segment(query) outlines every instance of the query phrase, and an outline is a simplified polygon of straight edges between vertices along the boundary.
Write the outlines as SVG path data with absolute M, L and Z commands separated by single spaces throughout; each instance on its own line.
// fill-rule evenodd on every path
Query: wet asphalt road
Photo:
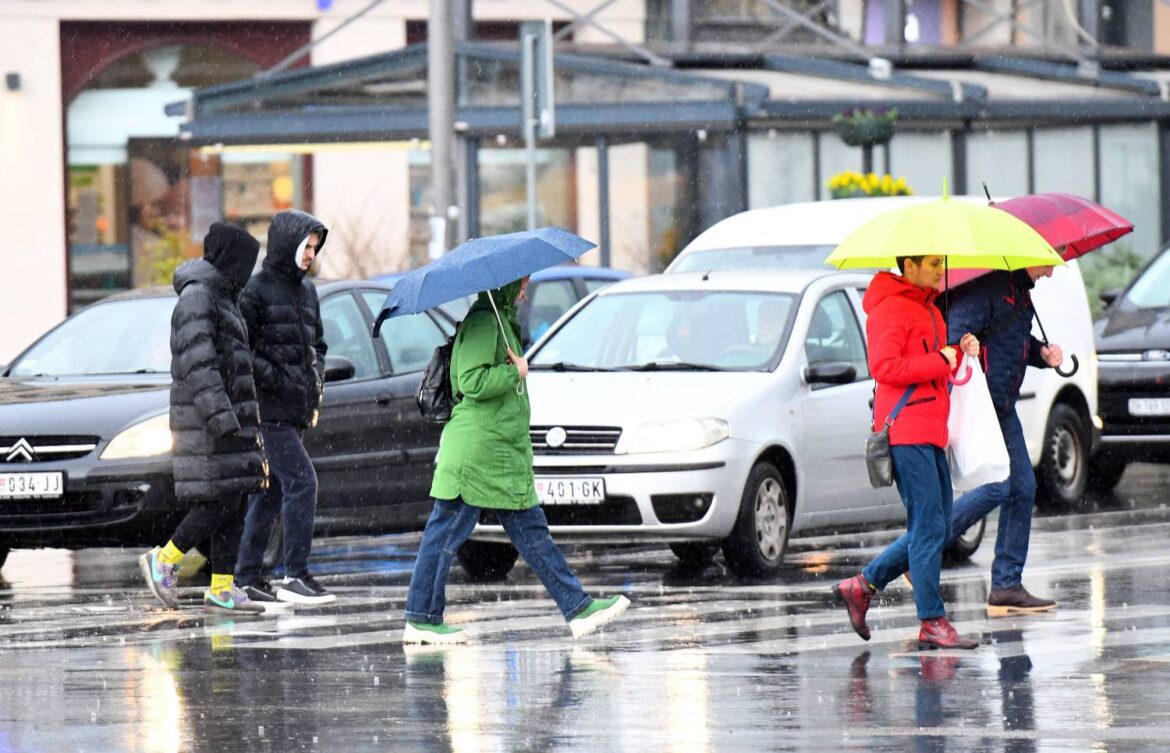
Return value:
M 453 572 L 448 619 L 474 630 L 474 644 L 443 650 L 403 651 L 400 616 L 416 537 L 323 540 L 313 565 L 340 598 L 336 605 L 249 619 L 205 618 L 198 606 L 199 588 L 186 589 L 191 604 L 175 612 L 156 607 L 139 582 L 133 550 L 15 552 L 0 578 L 0 751 L 626 751 L 1170 751 L 1170 508 L 1170 470 L 1147 466 L 1130 473 L 1116 495 L 1091 500 L 1081 514 L 1037 518 L 1025 583 L 1034 591 L 1060 600 L 1051 615 L 988 619 L 985 610 L 994 527 L 972 562 L 944 570 L 944 596 L 958 629 L 982 640 L 976 651 L 916 651 L 914 601 L 902 584 L 892 584 L 870 613 L 874 639 L 865 644 L 849 630 L 843 611 L 832 605 L 829 586 L 875 555 L 893 534 L 835 536 L 793 541 L 784 577 L 760 584 L 736 581 L 717 562 L 700 573 L 679 571 L 668 551 L 646 549 L 572 553 L 571 560 L 591 593 L 628 593 L 634 606 L 610 631 L 574 642 L 539 583 L 520 565 L 505 585 L 474 585 Z

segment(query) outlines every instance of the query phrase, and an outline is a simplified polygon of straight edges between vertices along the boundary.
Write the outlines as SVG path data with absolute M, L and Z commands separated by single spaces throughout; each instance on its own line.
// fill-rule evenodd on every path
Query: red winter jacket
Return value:
M 867 314 L 868 365 L 876 383 L 874 410 L 875 430 L 881 427 L 909 385 L 918 385 L 890 427 L 890 445 L 928 444 L 943 448 L 947 445 L 949 404 L 948 377 L 952 370 L 940 350 L 946 346 L 947 328 L 941 313 L 934 304 L 938 291 L 915 286 L 898 275 L 883 271 L 876 274 L 864 296 L 863 306 Z

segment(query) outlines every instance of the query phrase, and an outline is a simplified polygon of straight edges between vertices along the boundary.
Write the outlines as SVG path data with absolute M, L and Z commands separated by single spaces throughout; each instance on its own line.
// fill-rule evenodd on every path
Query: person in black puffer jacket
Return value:
M 203 599 L 206 611 L 257 613 L 264 610 L 234 584 L 233 577 L 243 525 L 245 497 L 266 485 L 267 471 L 259 429 L 259 417 L 246 324 L 236 301 L 255 264 L 260 244 L 242 229 L 216 223 L 211 226 L 204 242 L 204 257 L 181 264 L 174 274 L 174 286 L 179 295 L 171 318 L 171 361 L 170 426 L 174 438 L 173 463 L 176 497 L 192 507 L 165 546 L 145 552 L 138 560 L 150 590 L 166 607 L 177 607 L 176 573 L 184 552 L 210 537 L 212 582 Z
M 317 476 L 303 443 L 303 432 L 315 425 L 323 390 L 325 343 L 316 288 L 306 275 L 325 242 L 327 231 L 322 223 L 304 212 L 286 211 L 275 215 L 269 229 L 267 254 L 260 271 L 249 280 L 241 298 L 241 310 L 248 324 L 262 423 L 261 429 L 273 477 L 269 490 L 250 496 L 235 579 L 253 600 L 322 604 L 336 599 L 308 573 L 317 498 Z M 277 515 L 282 516 L 284 580 L 276 586 L 260 578 L 264 553 Z

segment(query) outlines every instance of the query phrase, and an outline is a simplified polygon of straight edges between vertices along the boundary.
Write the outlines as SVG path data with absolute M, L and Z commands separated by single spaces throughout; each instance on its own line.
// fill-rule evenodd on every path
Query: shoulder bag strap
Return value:
M 918 385 L 911 385 L 905 391 L 888 416 L 885 423 L 886 427 L 890 426 L 904 406 L 905 406 L 911 395 Z

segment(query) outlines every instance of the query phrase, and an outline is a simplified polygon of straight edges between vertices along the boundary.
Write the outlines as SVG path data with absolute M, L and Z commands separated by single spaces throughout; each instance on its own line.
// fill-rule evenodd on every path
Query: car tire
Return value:
M 0 568 L 2 568 L 10 552 L 10 547 L 0 546 Z
M 723 551 L 731 572 L 740 577 L 764 577 L 774 575 L 780 570 L 788 540 L 790 516 L 789 495 L 779 471 L 772 463 L 758 462 L 751 470 L 744 490 L 736 522 L 731 534 L 723 541 Z
M 518 558 L 518 551 L 510 544 L 477 541 L 469 540 L 464 543 L 457 552 L 457 558 L 472 582 L 491 582 L 503 580 L 514 566 Z
M 1037 477 L 1037 503 L 1049 509 L 1066 510 L 1073 509 L 1081 504 L 1087 486 L 1089 473 L 1087 432 L 1083 421 L 1077 411 L 1069 405 L 1059 403 L 1054 405 L 1048 419 Z
M 986 526 L 986 518 L 982 518 L 978 522 L 971 526 L 950 546 L 944 549 L 943 556 L 944 563 L 952 564 L 964 562 L 970 559 L 978 549 L 981 544 Z
M 684 568 L 703 568 L 712 562 L 718 549 L 718 544 L 704 541 L 693 541 L 670 544 L 670 549 Z
M 1099 492 L 1112 492 L 1119 483 L 1128 465 L 1123 461 L 1095 458 L 1089 463 L 1088 478 L 1088 489 Z

